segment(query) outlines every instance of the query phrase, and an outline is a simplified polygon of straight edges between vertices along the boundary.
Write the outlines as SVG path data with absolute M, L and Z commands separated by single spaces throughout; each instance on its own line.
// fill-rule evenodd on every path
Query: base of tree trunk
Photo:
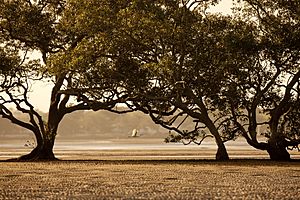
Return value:
M 31 153 L 18 157 L 20 158 L 14 159 L 17 161 L 53 161 L 58 160 L 54 155 L 52 149 L 39 148 L 37 147 L 30 152 Z
M 227 152 L 225 148 L 225 146 L 223 150 L 223 148 L 218 148 L 216 155 L 216 160 L 219 161 L 225 161 L 229 160 L 229 157 Z
M 282 146 L 270 145 L 268 149 L 267 150 L 267 151 L 269 155 L 271 160 L 282 161 L 290 161 L 291 159 L 290 155 L 287 150 L 285 146 Z

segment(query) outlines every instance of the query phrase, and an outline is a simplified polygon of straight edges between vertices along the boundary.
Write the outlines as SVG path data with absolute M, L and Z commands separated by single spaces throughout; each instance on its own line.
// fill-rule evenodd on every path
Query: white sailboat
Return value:
M 133 128 L 131 137 L 138 137 L 138 130 L 136 129 L 134 129 Z

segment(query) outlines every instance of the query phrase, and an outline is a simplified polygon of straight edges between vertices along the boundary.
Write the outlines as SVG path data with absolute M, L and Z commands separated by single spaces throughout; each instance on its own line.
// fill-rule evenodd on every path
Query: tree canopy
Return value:
M 232 77 L 230 82 L 232 92 L 227 98 L 232 109 L 232 115 L 235 125 L 239 128 L 240 132 L 246 139 L 248 143 L 256 148 L 263 150 L 267 150 L 272 159 L 277 159 L 288 160 L 290 157 L 286 149 L 289 147 L 294 148 L 298 148 L 299 140 L 298 124 L 295 122 L 299 120 L 297 113 L 299 109 L 299 80 L 300 76 L 299 65 L 299 44 L 295 41 L 299 39 L 299 4 L 295 1 L 284 2 L 282 1 L 269 1 L 242 1 L 241 12 L 237 16 L 246 23 L 253 26 L 252 30 L 256 31 L 255 40 L 251 43 L 255 46 L 255 51 L 249 51 L 248 45 L 243 44 L 236 50 L 241 52 L 241 57 L 246 59 L 237 71 L 231 74 Z M 267 125 L 269 129 L 260 135 L 267 137 L 265 141 L 259 141 L 260 136 L 258 131 L 260 127 Z M 259 111 L 270 117 L 265 121 L 258 121 L 257 117 Z
M 72 38 L 72 34 L 63 32 L 62 28 L 63 24 L 60 20 L 66 7 L 73 2 L 57 1 L 17 1 L 3 0 L 0 5 L 0 22 L 1 50 L 1 92 L 1 110 L 0 114 L 15 124 L 32 131 L 35 135 L 37 146 L 29 155 L 24 155 L 20 159 L 30 160 L 47 159 L 55 159 L 53 152 L 53 147 L 59 124 L 65 115 L 79 110 L 100 109 L 105 109 L 110 110 L 117 103 L 114 101 L 110 102 L 99 100 L 93 106 L 82 101 L 79 90 L 76 84 L 76 74 L 66 66 L 61 64 L 55 67 L 49 60 L 50 57 L 72 51 L 83 38 Z M 30 91 L 31 81 L 49 79 L 53 82 L 48 115 L 45 119 L 35 108 L 29 101 L 28 94 Z M 27 53 L 37 52 L 41 54 L 43 59 L 42 61 L 36 61 L 28 58 Z M 26 121 L 19 118 L 12 112 L 9 105 L 13 105 L 17 111 L 28 116 Z M 15 70 L 20 68 L 20 72 Z
M 108 0 L 28 1 L 8 1 L 2 0 L 0 6 L 0 27 L 1 91 L 6 92 L 1 98 L 1 114 L 15 123 L 16 119 L 5 104 L 13 103 L 20 112 L 27 113 L 30 119 L 25 125 L 33 131 L 38 139 L 38 154 L 46 150 L 42 157 L 54 158 L 52 150 L 59 124 L 65 115 L 80 110 L 106 110 L 118 113 L 123 113 L 139 110 L 149 115 L 154 122 L 170 130 L 171 134 L 167 141 L 185 140 L 199 144 L 207 137 L 214 137 L 218 147 L 216 158 L 220 160 L 229 159 L 224 143 L 242 135 L 250 145 L 258 149 L 268 151 L 272 159 L 283 160 L 291 159 L 286 147 L 299 148 L 299 75 L 299 1 L 238 0 L 232 16 L 207 13 L 207 9 L 219 1 L 173 0 L 122 0 L 112 1 Z M 50 78 L 53 82 L 51 101 L 46 123 L 26 98 L 29 91 L 30 80 Z M 27 59 L 26 52 L 39 51 L 43 58 L 43 63 Z M 268 139 L 261 141 L 259 133 L 259 126 L 268 126 L 269 130 L 262 135 Z M 259 121 L 259 111 L 270 117 L 264 121 Z M 188 130 L 181 125 L 193 121 Z M 128 109 L 119 110 L 115 107 L 120 104 Z M 24 122 L 18 121 L 18 125 L 24 126 Z
M 99 25 L 91 31 L 86 23 L 94 23 L 85 19 L 78 21 L 72 17 L 64 27 L 67 32 L 73 32 L 77 34 L 75 38 L 83 38 L 72 51 L 54 58 L 53 62 L 60 62 L 78 74 L 79 79 L 78 83 L 84 92 L 87 86 L 86 100 L 95 100 L 109 97 L 114 98 L 122 98 L 129 108 L 140 110 L 150 115 L 155 122 L 171 130 L 175 131 L 184 137 L 194 133 L 195 137 L 191 139 L 196 143 L 196 136 L 200 135 L 205 137 L 210 134 L 204 132 L 205 128 L 214 136 L 219 147 L 217 159 L 229 159 L 223 143 L 235 137 L 234 132 L 230 132 L 228 120 L 220 111 L 225 112 L 226 108 L 216 103 L 222 99 L 220 95 L 223 89 L 225 75 L 230 72 L 231 58 L 226 46 L 237 25 L 232 22 L 230 17 L 214 15 L 205 16 L 201 9 L 206 5 L 197 2 L 197 6 L 193 8 L 190 4 L 183 4 L 179 1 L 142 1 L 135 1 L 117 6 L 114 15 L 110 14 L 110 18 L 101 20 L 104 25 L 106 21 L 111 22 L 109 29 L 98 29 Z M 98 2 L 89 3 L 91 10 L 87 14 L 85 10 L 77 10 L 77 2 L 69 10 L 84 18 L 92 15 Z M 186 120 L 182 115 L 195 119 L 195 128 L 188 131 L 180 129 L 181 120 Z M 87 27 L 87 31 L 72 31 L 77 27 Z M 98 12 L 104 12 L 97 8 L 95 15 L 102 16 Z M 104 86 L 107 86 L 106 90 L 98 90 Z

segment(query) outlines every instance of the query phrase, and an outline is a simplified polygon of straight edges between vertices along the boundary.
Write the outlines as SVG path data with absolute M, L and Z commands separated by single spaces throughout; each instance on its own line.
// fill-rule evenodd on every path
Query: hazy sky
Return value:
M 30 99 L 30 101 L 35 107 L 44 112 L 47 112 L 49 107 L 50 101 L 49 102 L 51 92 L 51 88 L 52 84 L 48 82 L 40 82 L 35 84 L 34 84 L 32 88 L 32 92 L 29 97 Z M 227 14 L 231 14 L 232 0 L 222 0 L 218 5 L 211 9 L 212 12 L 221 12 Z

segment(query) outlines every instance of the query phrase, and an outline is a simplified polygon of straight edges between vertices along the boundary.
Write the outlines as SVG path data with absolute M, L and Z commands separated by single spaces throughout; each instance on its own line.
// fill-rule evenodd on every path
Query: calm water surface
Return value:
M 127 138 L 129 139 L 94 140 L 77 141 L 63 140 L 57 140 L 54 147 L 54 151 L 57 157 L 63 159 L 140 159 L 214 159 L 216 150 L 216 146 L 213 140 L 204 142 L 200 146 L 195 144 L 185 145 L 178 143 L 164 143 L 162 139 Z M 268 155 L 263 151 L 256 150 L 252 147 L 246 144 L 246 142 L 242 140 L 232 141 L 226 143 L 227 150 L 231 158 L 268 158 Z M 20 141 L 15 142 L 4 142 L 0 143 L 0 160 L 3 160 L 20 156 L 30 152 L 33 148 L 23 145 L 27 142 Z M 293 150 L 292 155 L 293 158 L 300 158 L 300 153 Z

